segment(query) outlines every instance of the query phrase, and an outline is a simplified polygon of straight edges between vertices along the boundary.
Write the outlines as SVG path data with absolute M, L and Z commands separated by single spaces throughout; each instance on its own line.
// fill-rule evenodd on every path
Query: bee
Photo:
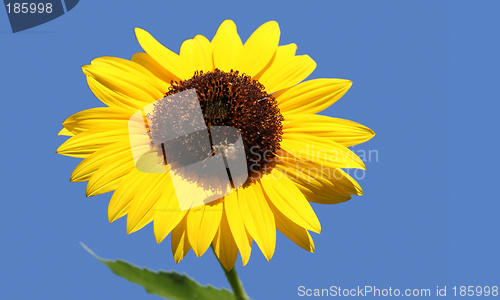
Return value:
M 235 157 L 234 153 L 235 155 L 236 150 L 233 143 L 229 143 L 228 144 L 227 139 L 223 142 L 222 142 L 218 145 L 216 145 L 212 146 L 213 152 L 215 154 L 220 154 L 224 157 L 232 159 L 236 158 Z

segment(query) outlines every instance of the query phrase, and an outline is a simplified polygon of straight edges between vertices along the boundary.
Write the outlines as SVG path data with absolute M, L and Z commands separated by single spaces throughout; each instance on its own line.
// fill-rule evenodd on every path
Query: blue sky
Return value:
M 143 27 L 170 49 L 177 51 L 184 40 L 199 34 L 212 38 L 219 24 L 225 19 L 234 19 L 243 41 L 263 22 L 277 20 L 281 29 L 281 44 L 297 43 L 299 54 L 309 54 L 319 65 L 310 78 L 346 78 L 355 82 L 349 92 L 323 114 L 352 120 L 368 126 L 378 133 L 374 139 L 353 149 L 373 153 L 361 182 L 365 195 L 342 204 L 332 206 L 312 205 L 322 224 L 322 235 L 313 235 L 317 253 L 309 254 L 278 233 L 276 253 L 269 263 L 256 247 L 248 265 L 243 268 L 238 258 L 237 269 L 248 294 L 254 299 L 299 299 L 298 287 L 315 288 L 374 286 L 378 288 L 411 289 L 446 287 L 465 285 L 500 285 L 498 250 L 498 208 L 493 191 L 495 173 L 471 168 L 482 159 L 467 155 L 483 151 L 469 145 L 471 141 L 477 146 L 483 138 L 468 123 L 472 119 L 465 117 L 451 123 L 452 115 L 484 116 L 479 122 L 486 127 L 493 126 L 494 114 L 489 106 L 479 107 L 473 105 L 476 93 L 459 92 L 457 96 L 469 98 L 468 105 L 459 104 L 449 90 L 459 91 L 467 85 L 495 84 L 495 80 L 465 81 L 458 75 L 464 67 L 476 68 L 452 51 L 451 40 L 464 52 L 476 50 L 474 45 L 484 45 L 494 54 L 492 46 L 478 33 L 459 20 L 452 25 L 460 30 L 450 35 L 450 12 L 458 10 L 445 1 L 316 1 L 306 4 L 302 1 L 273 2 L 261 1 L 80 1 L 71 12 L 43 25 L 15 34 L 11 33 L 6 12 L 0 12 L 0 93 L 5 113 L 1 119 L 3 170 L 1 176 L 3 196 L 0 218 L 1 246 L 0 299 L 156 299 L 141 288 L 115 275 L 81 248 L 80 240 L 103 258 L 120 258 L 143 267 L 184 272 L 201 283 L 230 288 L 216 260 L 210 251 L 198 259 L 192 252 L 177 266 L 172 258 L 169 239 L 157 246 L 151 224 L 137 232 L 127 236 L 125 217 L 109 225 L 107 218 L 107 206 L 111 193 L 86 199 L 84 183 L 69 183 L 69 176 L 80 160 L 56 155 L 55 150 L 66 138 L 56 136 L 65 118 L 78 111 L 102 105 L 89 90 L 80 67 L 98 56 L 130 57 L 141 49 L 134 36 L 133 27 Z M 467 21 L 492 29 L 493 10 L 483 7 L 480 14 L 469 12 Z

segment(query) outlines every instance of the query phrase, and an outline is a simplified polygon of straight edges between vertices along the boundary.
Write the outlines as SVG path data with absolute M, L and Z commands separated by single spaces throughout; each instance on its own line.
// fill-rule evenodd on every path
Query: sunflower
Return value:
M 138 42 L 145 51 L 134 54 L 130 60 L 111 57 L 100 57 L 82 67 L 90 89 L 106 106 L 81 111 L 67 118 L 59 134 L 71 137 L 58 148 L 57 153 L 83 159 L 70 176 L 73 182 L 87 181 L 86 196 L 93 196 L 113 191 L 108 210 L 110 223 L 127 215 L 127 233 L 133 233 L 153 221 L 156 240 L 159 244 L 170 234 L 174 262 L 180 262 L 191 248 L 199 258 L 212 245 L 220 261 L 227 270 L 233 269 L 239 251 L 244 266 L 249 261 L 253 240 L 269 261 L 275 252 L 276 229 L 306 251 L 314 252 L 314 244 L 309 231 L 320 233 L 321 225 L 309 203 L 334 204 L 349 200 L 352 195 L 361 195 L 362 191 L 358 183 L 342 169 L 353 168 L 365 169 L 363 161 L 347 147 L 367 141 L 375 135 L 372 130 L 355 122 L 316 114 L 340 99 L 352 85 L 352 81 L 341 79 L 317 79 L 305 81 L 317 65 L 308 55 L 296 55 L 297 46 L 293 44 L 279 46 L 280 30 L 276 21 L 270 21 L 260 26 L 243 45 L 233 21 L 227 20 L 221 24 L 212 40 L 199 35 L 182 43 L 178 54 L 166 48 L 145 30 L 136 27 L 135 32 Z M 248 179 L 239 187 L 232 184 L 229 192 L 211 202 L 182 210 L 171 173 L 142 171 L 134 158 L 130 122 L 138 111 L 153 124 L 169 123 L 169 113 L 160 101 L 195 89 L 203 120 L 208 129 L 220 126 L 236 128 L 242 142 L 246 168 L 238 175 Z M 159 161 L 168 162 L 159 136 L 151 133 L 140 142 Z M 208 151 L 193 156 L 199 160 L 228 152 L 234 144 L 226 140 L 224 144 L 213 145 Z M 183 154 L 194 154 L 188 142 L 182 142 Z M 151 113 L 144 115 L 144 108 L 153 103 Z M 209 138 L 216 138 L 211 131 Z

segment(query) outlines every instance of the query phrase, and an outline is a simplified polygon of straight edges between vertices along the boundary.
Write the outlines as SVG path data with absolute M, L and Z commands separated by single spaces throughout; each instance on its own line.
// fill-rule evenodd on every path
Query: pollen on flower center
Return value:
M 279 149 L 282 136 L 282 123 L 283 119 L 274 97 L 266 93 L 263 85 L 238 71 L 224 72 L 217 69 L 212 72 L 198 72 L 190 79 L 178 82 L 173 82 L 165 96 L 173 95 L 191 89 L 195 89 L 199 100 L 205 123 L 210 134 L 210 126 L 230 126 L 236 128 L 240 131 L 244 145 L 247 162 L 248 175 L 264 170 L 276 155 L 277 150 Z M 212 149 L 203 149 L 197 153 L 189 153 L 191 160 L 193 155 L 200 160 L 220 152 L 226 153 L 234 141 L 230 138 L 225 141 L 225 145 L 212 145 Z M 162 111 L 161 105 L 157 105 L 151 117 L 153 126 L 164 126 L 170 117 Z M 151 143 L 155 144 L 155 139 L 161 139 L 153 134 Z M 189 152 L 189 142 L 185 142 L 185 149 Z M 185 139 L 190 139 L 187 135 Z
M 222 98 L 217 98 L 213 99 L 210 101 L 204 106 L 203 113 L 205 117 L 216 120 L 222 118 L 228 114 L 229 110 L 229 105 L 225 99 L 221 97 Z

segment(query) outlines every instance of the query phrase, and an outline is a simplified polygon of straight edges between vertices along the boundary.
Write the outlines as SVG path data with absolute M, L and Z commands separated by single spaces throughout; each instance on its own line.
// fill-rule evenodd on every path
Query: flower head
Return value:
M 200 35 L 185 41 L 178 55 L 162 45 L 143 29 L 135 28 L 136 36 L 145 52 L 136 53 L 131 60 L 101 56 L 82 68 L 91 90 L 106 106 L 78 112 L 65 120 L 60 135 L 72 136 L 58 148 L 57 153 L 84 159 L 71 174 L 71 181 L 88 181 L 86 193 L 91 196 L 113 191 L 108 210 L 110 223 L 127 215 L 127 232 L 132 233 L 152 222 L 158 244 L 170 234 L 174 260 L 179 263 L 191 248 L 198 257 L 212 244 L 221 262 L 228 270 L 232 268 L 239 252 L 244 265 L 248 262 L 254 240 L 269 261 L 274 254 L 277 229 L 306 251 L 314 252 L 314 244 L 309 231 L 320 233 L 321 227 L 310 203 L 334 204 L 349 200 L 352 194 L 362 195 L 361 187 L 342 168 L 364 168 L 364 164 L 348 147 L 367 141 L 375 134 L 369 128 L 351 121 L 316 114 L 337 101 L 351 86 L 351 81 L 340 79 L 316 79 L 303 82 L 315 68 L 316 64 L 308 55 L 295 55 L 297 46 L 293 44 L 279 46 L 280 29 L 275 21 L 262 24 L 243 45 L 233 21 L 227 20 L 221 24 L 212 41 Z M 228 191 L 203 204 L 183 208 L 179 185 L 183 182 L 194 188 L 211 183 L 214 166 L 225 165 L 222 169 L 231 182 Z M 179 139 L 168 139 L 164 136 L 184 128 L 183 122 L 176 126 L 171 122 L 190 106 L 171 99 L 195 90 L 195 106 L 200 108 L 200 127 Z M 133 152 L 141 149 L 161 165 L 159 173 L 140 168 Z M 132 139 L 135 124 L 148 132 L 136 140 Z M 240 156 L 244 167 L 233 169 L 229 165 Z M 219 132 L 217 128 L 233 128 L 232 133 Z M 202 162 L 196 169 L 189 169 L 193 161 Z M 178 183 L 174 178 L 179 173 L 183 175 Z M 134 115 L 139 116 L 139 123 L 132 122 Z M 192 188 L 182 188 L 189 193 Z M 213 161 L 213 166 L 204 161 Z

